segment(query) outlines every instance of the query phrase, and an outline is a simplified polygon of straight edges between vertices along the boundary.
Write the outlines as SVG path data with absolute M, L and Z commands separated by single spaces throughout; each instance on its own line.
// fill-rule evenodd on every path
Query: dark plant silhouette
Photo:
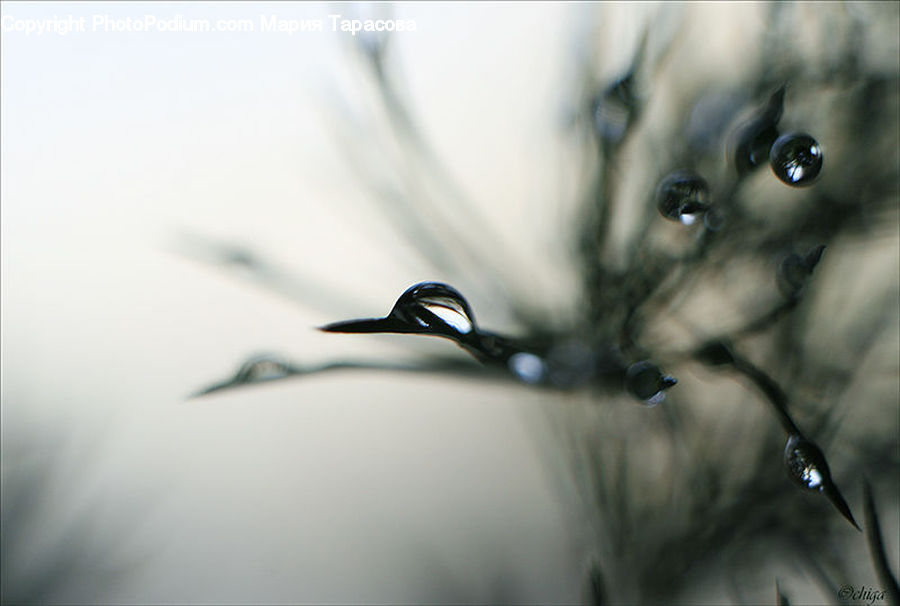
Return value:
M 858 247 L 886 246 L 897 233 L 900 74 L 867 67 L 861 54 L 871 26 L 848 12 L 833 11 L 807 27 L 845 35 L 836 51 L 812 56 L 794 50 L 789 39 L 763 40 L 736 83 L 705 82 L 680 96 L 671 113 L 680 117 L 664 131 L 646 119 L 653 96 L 664 94 L 662 73 L 690 67 L 672 64 L 682 37 L 658 38 L 652 23 L 643 34 L 624 73 L 597 83 L 597 66 L 586 65 L 583 94 L 572 93 L 588 171 L 574 256 L 582 277 L 581 297 L 570 326 L 535 310 L 500 269 L 502 250 L 485 253 L 483 242 L 495 242 L 474 208 L 450 181 L 398 91 L 387 38 L 362 38 L 359 50 L 380 93 L 381 115 L 411 159 L 396 174 L 417 173 L 398 188 L 373 187 L 374 195 L 395 218 L 402 236 L 438 271 L 507 301 L 522 329 L 517 335 L 501 335 L 480 327 L 461 289 L 442 282 L 419 282 L 402 294 L 385 317 L 337 321 L 321 329 L 333 333 L 402 333 L 451 339 L 472 356 L 471 362 L 422 356 L 419 364 L 335 361 L 308 367 L 275 358 L 251 359 L 231 378 L 200 393 L 331 369 L 361 367 L 444 373 L 516 383 L 557 392 L 586 392 L 606 413 L 602 424 L 587 412 L 575 413 L 570 433 L 561 436 L 586 497 L 593 557 L 585 586 L 591 603 L 669 602 L 714 574 L 724 574 L 738 587 L 751 583 L 767 565 L 793 563 L 818 584 L 825 599 L 839 602 L 838 587 L 852 583 L 861 570 L 841 555 L 864 540 L 853 512 L 861 507 L 857 491 L 841 494 L 863 472 L 886 494 L 896 494 L 900 460 L 896 430 L 896 383 L 866 410 L 878 418 L 860 418 L 846 393 L 861 380 L 858 365 L 897 318 L 897 277 L 881 267 L 885 288 L 855 310 L 823 308 L 826 292 L 842 288 L 843 276 L 832 269 L 822 278 L 823 267 Z M 883 548 L 871 491 L 865 491 L 866 530 L 880 582 L 895 601 L 898 590 Z M 472 233 L 458 233 L 429 198 L 419 180 L 439 183 L 470 217 Z M 220 256 L 221 263 L 242 266 L 268 287 L 283 287 L 253 254 Z M 801 27 L 795 6 L 770 6 L 770 29 Z M 856 316 L 852 339 L 823 335 L 833 313 Z M 789 604 L 791 580 L 768 578 L 767 596 L 775 582 L 777 604 Z M 625 174 L 644 183 L 638 200 L 623 193 Z M 844 355 L 826 356 L 809 345 L 819 337 Z M 665 404 L 650 411 L 621 406 L 620 394 L 641 405 Z M 627 230 L 616 231 L 617 219 L 627 212 L 636 217 Z M 717 305 L 734 309 L 723 321 L 708 311 Z M 865 433 L 868 423 L 890 429 Z M 384 310 L 358 309 L 361 317 Z M 825 108 L 802 115 L 818 102 Z

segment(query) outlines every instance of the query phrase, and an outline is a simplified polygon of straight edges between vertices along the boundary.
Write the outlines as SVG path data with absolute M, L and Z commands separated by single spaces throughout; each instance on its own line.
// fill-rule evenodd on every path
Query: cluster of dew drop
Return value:
M 575 363 L 584 366 L 586 356 L 555 356 L 558 344 L 535 344 L 480 328 L 468 303 L 461 293 L 450 285 L 434 282 L 424 282 L 412 286 L 400 296 L 386 317 L 345 321 L 327 325 L 321 330 L 339 333 L 401 333 L 437 336 L 452 340 L 482 363 L 502 368 L 525 383 L 567 389 L 580 386 L 589 381 L 612 378 L 638 402 L 650 408 L 664 401 L 666 391 L 677 384 L 677 379 L 664 373 L 652 360 L 644 359 L 627 363 L 615 349 L 600 357 L 604 360 L 583 372 L 567 367 Z M 777 126 L 784 110 L 785 87 L 780 87 L 754 117 L 736 131 L 733 160 L 740 179 L 760 167 L 767 158 L 773 172 L 782 182 L 794 187 L 811 186 L 821 171 L 823 156 L 819 143 L 805 133 L 779 133 Z M 786 432 L 785 466 L 791 479 L 803 488 L 824 494 L 849 522 L 859 528 L 848 507 L 833 481 L 825 458 L 818 446 L 804 436 L 789 415 L 784 394 L 762 371 L 735 356 L 727 345 L 718 343 L 719 355 L 714 365 L 729 365 L 750 377 L 770 400 Z M 701 219 L 704 229 L 714 232 L 721 228 L 725 216 L 710 199 L 708 182 L 693 170 L 681 169 L 664 176 L 655 194 L 657 209 L 664 218 L 692 227 Z M 630 90 L 631 76 L 625 76 L 599 94 L 592 107 L 595 131 L 599 139 L 610 147 L 620 144 L 633 117 L 634 97 Z M 796 301 L 825 248 L 819 245 L 803 257 L 793 254 L 784 259 L 778 269 L 778 285 L 791 303 Z
M 433 336 L 452 340 L 482 364 L 500 369 L 525 384 L 570 390 L 592 383 L 617 385 L 643 406 L 654 407 L 664 401 L 667 391 L 678 383 L 650 359 L 627 360 L 616 346 L 601 352 L 570 351 L 572 343 L 564 341 L 533 342 L 481 329 L 466 298 L 453 286 L 438 282 L 420 282 L 404 291 L 385 317 L 336 322 L 320 328 L 329 333 L 391 333 Z M 817 141 L 805 133 L 779 134 L 777 126 L 784 110 L 785 87 L 779 88 L 753 118 L 736 130 L 733 159 L 740 179 L 758 169 L 767 157 L 773 172 L 783 182 L 795 188 L 812 184 L 821 171 L 823 156 Z M 745 361 L 739 361 L 727 345 L 714 342 L 696 353 L 698 358 L 717 366 L 729 365 L 750 377 L 769 398 L 788 436 L 784 462 L 791 479 L 805 489 L 823 493 L 855 527 L 859 527 L 832 479 L 822 451 L 802 434 L 788 414 L 785 397 L 762 372 Z M 709 232 L 717 232 L 725 223 L 725 214 L 711 200 L 707 180 L 690 169 L 679 169 L 662 178 L 655 192 L 656 207 L 664 218 L 688 227 L 700 225 Z M 592 107 L 596 135 L 609 150 L 621 143 L 633 119 L 636 106 L 629 76 L 625 76 L 599 94 Z M 233 377 L 200 391 L 202 395 L 232 387 L 274 380 L 306 372 L 274 356 L 259 356 L 246 361 Z M 825 247 L 819 245 L 802 257 L 792 253 L 778 266 L 778 285 L 789 302 L 796 302 Z
M 752 118 L 738 128 L 734 134 L 732 159 L 740 180 L 761 167 L 767 159 L 774 176 L 791 187 L 811 186 L 820 174 L 823 164 L 823 152 L 817 140 L 803 132 L 778 133 L 778 123 L 784 111 L 785 89 L 783 85 L 776 90 Z M 859 528 L 847 504 L 833 481 L 824 455 L 816 444 L 804 437 L 787 410 L 787 398 L 776 384 L 759 369 L 744 360 L 737 359 L 727 346 L 720 342 L 702 347 L 697 357 L 715 366 L 729 365 L 750 378 L 769 399 L 787 435 L 784 462 L 789 477 L 799 486 L 807 490 L 822 493 L 854 527 Z M 723 215 L 709 198 L 709 186 L 702 176 L 690 170 L 680 169 L 664 177 L 657 188 L 655 197 L 658 212 L 667 219 L 691 227 L 701 216 L 706 230 L 717 231 L 722 225 Z M 782 259 L 777 272 L 777 284 L 790 305 L 796 303 L 826 247 L 818 245 L 802 256 L 793 253 Z
M 352 320 L 322 326 L 322 331 L 340 333 L 401 333 L 437 336 L 452 340 L 484 364 L 502 368 L 525 383 L 566 389 L 580 386 L 594 379 L 617 378 L 629 393 L 646 406 L 655 406 L 663 400 L 665 391 L 677 383 L 674 378 L 663 374 L 657 366 L 646 359 L 629 364 L 608 355 L 601 362 L 588 355 L 565 355 L 572 344 L 562 343 L 534 343 L 479 328 L 467 300 L 451 285 L 435 282 L 424 282 L 412 286 L 401 295 L 387 316 L 380 318 Z
M 820 174 L 823 164 L 823 151 L 818 142 L 810 135 L 802 132 L 778 133 L 778 123 L 784 111 L 785 87 L 781 86 L 754 117 L 736 131 L 733 144 L 733 161 L 740 179 L 745 177 L 763 165 L 767 159 L 774 175 L 786 184 L 795 187 L 804 187 L 812 185 Z M 702 176 L 691 170 L 679 169 L 669 174 L 660 182 L 656 192 L 656 203 L 661 216 L 690 226 L 703 216 L 705 228 L 715 231 L 721 228 L 722 214 L 710 201 L 708 183 Z
M 429 336 L 451 340 L 481 364 L 524 384 L 551 389 L 570 390 L 589 386 L 614 387 L 647 409 L 659 405 L 678 381 L 660 368 L 646 352 L 634 353 L 633 340 L 626 327 L 619 345 L 561 337 L 519 338 L 486 330 L 477 323 L 472 308 L 461 292 L 449 284 L 431 281 L 414 284 L 401 294 L 386 316 L 334 322 L 319 329 L 329 333 L 363 334 L 390 333 Z M 732 187 L 767 164 L 778 181 L 794 188 L 811 187 L 823 172 L 823 149 L 812 135 L 800 131 L 782 132 L 778 127 L 785 110 L 786 86 L 780 86 L 762 103 L 751 117 L 736 128 L 729 139 L 727 161 L 737 174 Z M 760 391 L 786 435 L 782 461 L 790 480 L 802 490 L 824 496 L 856 529 L 860 528 L 833 479 L 823 451 L 802 432 L 789 413 L 787 396 L 770 376 L 737 354 L 729 338 L 717 337 L 689 352 L 693 359 L 709 366 L 731 371 L 746 378 Z M 733 189 L 716 200 L 705 177 L 689 166 L 665 174 L 658 184 L 652 199 L 660 215 L 684 233 L 696 230 L 712 239 L 729 227 Z M 644 39 L 625 74 L 596 89 L 588 107 L 590 124 L 604 160 L 610 160 L 625 143 L 642 112 L 636 82 L 645 53 Z M 775 277 L 785 302 L 755 323 L 764 324 L 797 305 L 826 247 L 818 245 L 801 254 L 791 253 L 782 258 Z M 246 361 L 234 376 L 205 390 L 200 394 L 313 372 L 330 367 L 354 367 L 350 364 L 301 368 L 274 356 L 260 356 Z M 699 111 L 705 124 L 697 131 L 705 134 L 725 128 L 728 119 L 711 119 L 712 111 Z M 729 96 L 722 104 L 735 107 L 738 100 Z M 613 289 L 618 297 L 623 289 Z

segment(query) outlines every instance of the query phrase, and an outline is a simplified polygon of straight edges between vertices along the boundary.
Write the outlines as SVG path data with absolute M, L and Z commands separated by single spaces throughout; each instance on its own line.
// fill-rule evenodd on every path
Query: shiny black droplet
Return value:
M 677 380 L 673 377 L 663 374 L 656 365 L 648 361 L 641 361 L 631 365 L 626 371 L 625 386 L 631 395 L 647 406 L 655 406 L 664 400 L 665 396 L 664 391 L 676 384 Z
M 821 493 L 828 498 L 838 510 L 854 527 L 859 528 L 846 502 L 838 490 L 832 479 L 830 471 L 824 455 L 817 445 L 798 434 L 790 434 L 784 452 L 784 460 L 788 474 L 792 481 L 802 488 L 808 491 Z
M 797 187 L 810 185 L 816 179 L 820 172 L 823 164 L 823 152 L 817 141 L 812 137 L 804 133 L 788 133 L 779 137 L 771 147 L 770 156 L 770 163 L 773 171 L 780 180 L 789 185 Z
M 824 490 L 825 483 L 830 480 L 830 471 L 821 450 L 813 443 L 797 435 L 791 435 L 786 445 L 784 456 L 789 478 L 803 488 L 812 491 L 820 491 Z
M 326 332 L 349 333 L 397 333 L 428 334 L 447 337 L 460 342 L 474 339 L 478 334 L 473 314 L 465 298 L 454 288 L 446 284 L 434 282 L 424 282 L 415 285 L 406 290 L 395 303 L 389 314 L 384 318 L 362 319 L 333 323 L 320 328 Z
M 434 282 L 426 282 L 415 285 L 402 294 L 389 315 L 412 325 L 421 328 L 423 332 L 432 332 L 449 336 L 459 336 L 469 334 L 476 330 L 475 320 L 467 301 L 456 289 L 446 284 Z
M 665 218 L 688 225 L 692 224 L 709 208 L 708 201 L 708 185 L 702 177 L 690 171 L 676 171 L 664 178 L 660 183 L 656 192 L 656 201 L 658 210 Z

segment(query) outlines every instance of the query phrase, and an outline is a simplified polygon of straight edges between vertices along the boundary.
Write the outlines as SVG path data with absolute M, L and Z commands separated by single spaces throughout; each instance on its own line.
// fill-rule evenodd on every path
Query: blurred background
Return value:
M 610 602 L 773 602 L 776 575 L 796 602 L 841 601 L 819 582 L 878 587 L 864 540 L 823 500 L 812 511 L 828 520 L 829 563 L 799 569 L 780 557 L 733 557 L 744 578 L 699 561 L 753 542 L 733 519 L 759 510 L 703 510 L 699 526 L 716 531 L 708 551 L 681 552 L 679 546 L 704 534 L 683 502 L 652 499 L 678 464 L 671 439 L 725 470 L 759 466 L 791 499 L 768 502 L 761 517 L 776 526 L 789 503 L 814 501 L 789 485 L 780 462 L 782 442 L 766 404 L 733 380 L 670 358 L 685 400 L 684 433 L 662 428 L 663 408 L 645 409 L 616 394 L 538 390 L 513 381 L 428 373 L 337 369 L 190 398 L 208 385 L 228 380 L 250 355 L 272 352 L 304 366 L 356 360 L 383 363 L 466 356 L 450 342 L 410 337 L 320 334 L 315 327 L 341 319 L 383 316 L 406 287 L 423 280 L 447 281 L 463 291 L 482 326 L 515 334 L 532 329 L 517 310 L 555 335 L 574 330 L 589 314 L 580 244 L 597 166 L 609 166 L 592 130 L 591 96 L 643 56 L 643 116 L 613 170 L 619 204 L 603 252 L 611 267 L 624 266 L 662 171 L 683 161 L 689 122 L 734 124 L 766 100 L 752 84 L 767 48 L 806 66 L 788 93 L 785 125 L 814 133 L 827 153 L 821 181 L 798 191 L 766 175 L 753 175 L 740 203 L 753 227 L 754 256 L 712 257 L 705 285 L 680 295 L 683 307 L 647 318 L 644 344 L 662 358 L 697 336 L 731 330 L 779 297 L 773 278 L 779 253 L 817 243 L 815 230 L 794 241 L 778 229 L 814 211 L 823 190 L 839 201 L 820 213 L 838 222 L 794 329 L 743 349 L 787 382 L 808 428 L 829 428 L 834 439 L 821 445 L 857 519 L 862 520 L 861 476 L 872 480 L 893 572 L 900 561 L 896 470 L 900 466 L 897 181 L 898 15 L 897 4 L 741 5 L 569 4 L 55 3 L 4 3 L 2 42 L 2 579 L 4 603 L 582 603 L 592 601 L 592 562 L 609 562 L 604 582 Z M 617 525 L 617 549 L 591 492 L 600 478 L 584 456 L 619 468 L 634 481 L 623 498 L 658 524 Z M 118 22 L 144 19 L 252 23 L 246 31 L 93 31 L 97 16 Z M 330 31 L 332 16 L 413 21 L 416 29 L 383 36 Z M 710 135 L 709 168 L 710 181 L 727 173 L 724 138 Z M 84 17 L 87 31 L 26 33 L 27 23 L 56 23 Z M 286 23 L 322 21 L 323 31 L 263 31 L 273 17 Z M 653 232 L 654 250 L 684 246 L 683 236 Z M 767 534 L 754 548 L 767 555 L 793 553 Z M 878 97 L 865 129 L 854 123 L 863 99 Z M 658 567 L 687 558 L 698 566 L 659 576 Z M 717 493 L 733 503 L 750 497 L 728 485 Z M 675 491 L 707 494 L 679 478 Z

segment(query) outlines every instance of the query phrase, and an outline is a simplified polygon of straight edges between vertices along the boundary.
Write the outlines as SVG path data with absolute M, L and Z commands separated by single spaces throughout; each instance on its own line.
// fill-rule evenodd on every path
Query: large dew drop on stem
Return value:
M 468 340 L 478 334 L 473 315 L 466 300 L 457 290 L 446 284 L 434 282 L 424 282 L 415 285 L 406 290 L 396 302 L 386 318 L 354 320 L 334 323 L 321 328 L 327 332 L 350 333 L 407 333 L 443 336 L 459 341 Z
M 467 301 L 456 289 L 446 284 L 431 282 L 425 282 L 413 286 L 401 295 L 389 315 L 416 327 L 422 328 L 421 332 L 431 332 L 449 336 L 469 334 L 476 330 L 475 320 Z

